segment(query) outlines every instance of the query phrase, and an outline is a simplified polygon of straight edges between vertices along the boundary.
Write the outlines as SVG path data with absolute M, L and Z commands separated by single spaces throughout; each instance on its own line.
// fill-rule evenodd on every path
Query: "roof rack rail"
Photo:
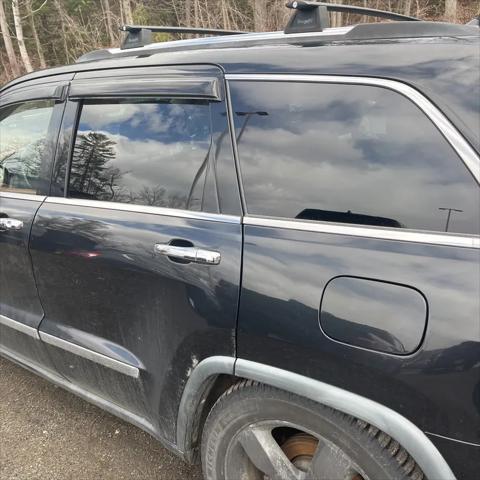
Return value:
M 333 4 L 322 2 L 318 2 L 298 0 L 299 1 L 290 1 L 286 4 L 287 8 L 295 10 L 286 27 L 285 34 L 293 33 L 322 31 L 330 26 L 330 22 L 328 12 L 339 12 L 352 13 L 389 19 L 403 21 L 422 21 L 417 18 L 392 12 L 375 9 L 341 4 Z
M 234 35 L 248 33 L 248 32 L 232 30 L 201 28 L 196 28 L 172 26 L 153 26 L 131 25 L 124 25 L 120 27 L 120 31 L 126 32 L 127 34 L 120 48 L 125 49 L 142 47 L 151 43 L 152 43 L 151 34 L 160 32 L 167 33 L 202 34 L 205 35 Z

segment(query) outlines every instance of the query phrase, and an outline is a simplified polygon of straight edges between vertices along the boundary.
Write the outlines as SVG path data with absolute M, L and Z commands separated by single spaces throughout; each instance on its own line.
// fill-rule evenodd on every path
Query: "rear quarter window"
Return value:
M 384 88 L 358 85 L 236 81 L 231 83 L 234 120 L 248 214 L 304 220 L 370 225 L 374 226 L 472 234 L 480 233 L 480 191 L 478 185 L 456 153 L 430 120 L 416 105 L 402 95 Z

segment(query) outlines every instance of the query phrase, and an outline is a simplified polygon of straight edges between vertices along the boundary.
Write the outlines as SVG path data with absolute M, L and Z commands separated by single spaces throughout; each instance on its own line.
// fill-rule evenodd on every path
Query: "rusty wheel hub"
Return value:
M 289 438 L 281 447 L 283 451 L 291 463 L 300 470 L 306 472 L 310 466 L 312 460 L 318 445 L 318 440 L 311 435 L 304 433 L 297 433 Z

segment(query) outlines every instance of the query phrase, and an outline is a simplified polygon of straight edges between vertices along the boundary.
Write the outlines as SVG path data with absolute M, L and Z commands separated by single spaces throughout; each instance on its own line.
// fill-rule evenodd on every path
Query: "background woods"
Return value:
M 41 68 L 73 62 L 81 54 L 94 49 L 116 46 L 120 43 L 119 25 L 126 23 L 212 27 L 258 31 L 282 29 L 291 13 L 284 6 L 286 0 L 0 0 L 0 84 L 26 72 Z M 385 9 L 418 16 L 425 19 L 445 20 L 464 23 L 480 12 L 480 0 L 348 0 L 350 4 Z M 357 16 L 337 13 L 332 15 L 332 25 L 336 26 L 368 20 Z M 166 34 L 157 34 L 157 41 L 176 38 Z

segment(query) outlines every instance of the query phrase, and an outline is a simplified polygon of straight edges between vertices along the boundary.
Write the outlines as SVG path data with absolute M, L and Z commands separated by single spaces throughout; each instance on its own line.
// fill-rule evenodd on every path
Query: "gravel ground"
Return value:
M 202 480 L 200 468 L 188 466 L 164 448 L 150 436 L 139 429 L 122 421 L 8 361 L 0 357 L 0 480 L 71 480 L 153 480 Z

